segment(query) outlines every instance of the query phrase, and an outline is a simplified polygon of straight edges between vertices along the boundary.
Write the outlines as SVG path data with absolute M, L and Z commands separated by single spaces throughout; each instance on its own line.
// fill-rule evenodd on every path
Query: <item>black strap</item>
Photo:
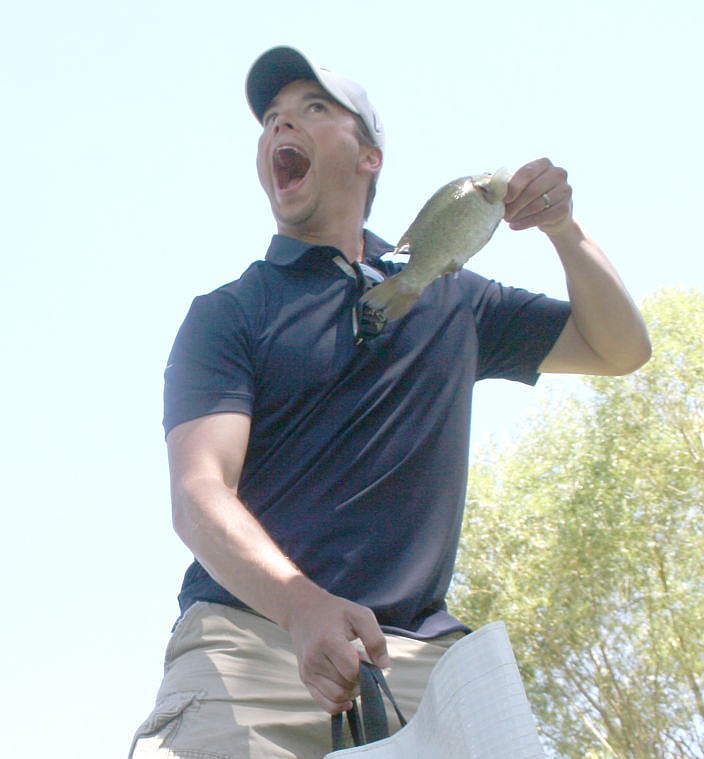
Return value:
M 381 670 L 368 662 L 361 661 L 359 677 L 360 681 L 360 689 L 361 719 L 360 708 L 355 700 L 352 708 L 346 714 L 354 745 L 359 746 L 388 737 L 389 731 L 382 693 L 389 699 L 402 726 L 407 723 L 393 696 Z M 332 742 L 334 751 L 344 748 L 343 725 L 343 714 L 337 714 L 332 716 Z

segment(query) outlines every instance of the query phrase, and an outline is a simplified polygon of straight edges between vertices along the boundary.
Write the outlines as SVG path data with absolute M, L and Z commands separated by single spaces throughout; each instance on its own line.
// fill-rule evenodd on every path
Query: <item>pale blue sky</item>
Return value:
M 664 286 L 704 286 L 701 236 L 703 13 L 700 0 L 632 0 L 466 2 L 273 2 L 250 5 L 231 0 L 0 1 L 0 209 L 2 400 L 4 615 L 0 650 L 7 716 L 2 750 L 9 756 L 124 757 L 135 726 L 148 714 L 160 679 L 162 654 L 177 608 L 175 599 L 189 556 L 171 530 L 165 452 L 160 424 L 162 370 L 174 336 L 193 296 L 235 278 L 250 261 L 262 256 L 274 229 L 253 165 L 258 128 L 243 99 L 244 76 L 255 57 L 273 44 L 294 44 L 318 61 L 364 83 L 386 122 L 388 147 L 370 227 L 386 238 L 397 239 L 429 194 L 449 179 L 547 155 L 570 171 L 577 215 L 607 250 L 637 300 Z M 565 294 L 561 270 L 547 242 L 536 232 L 513 233 L 504 227 L 471 264 L 483 274 L 558 296 Z M 473 444 L 504 434 L 535 405 L 540 392 L 496 381 L 477 391 Z

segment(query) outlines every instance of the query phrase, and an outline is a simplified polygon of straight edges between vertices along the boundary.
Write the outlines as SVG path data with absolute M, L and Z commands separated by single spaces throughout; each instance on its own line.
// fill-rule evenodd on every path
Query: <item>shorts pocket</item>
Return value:
M 127 759 L 135 759 L 155 755 L 173 736 L 177 730 L 183 714 L 196 700 L 204 695 L 204 691 L 183 691 L 169 694 L 160 698 L 151 714 L 137 729 L 129 754 Z

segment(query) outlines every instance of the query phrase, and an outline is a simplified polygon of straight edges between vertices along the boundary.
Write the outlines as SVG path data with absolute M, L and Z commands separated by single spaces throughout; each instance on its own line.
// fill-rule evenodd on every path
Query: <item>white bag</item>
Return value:
M 408 723 L 392 736 L 363 745 L 328 753 L 324 759 L 344 759 L 363 756 L 367 759 L 544 759 L 544 753 L 504 624 L 500 621 L 486 625 L 452 645 L 434 667 L 416 713 Z

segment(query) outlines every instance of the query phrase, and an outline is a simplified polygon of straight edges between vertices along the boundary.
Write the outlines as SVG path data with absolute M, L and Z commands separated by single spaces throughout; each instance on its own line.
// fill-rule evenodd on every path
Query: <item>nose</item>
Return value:
M 290 111 L 281 111 L 277 113 L 273 123 L 275 132 L 278 132 L 286 130 L 296 130 L 295 121 L 291 115 Z

